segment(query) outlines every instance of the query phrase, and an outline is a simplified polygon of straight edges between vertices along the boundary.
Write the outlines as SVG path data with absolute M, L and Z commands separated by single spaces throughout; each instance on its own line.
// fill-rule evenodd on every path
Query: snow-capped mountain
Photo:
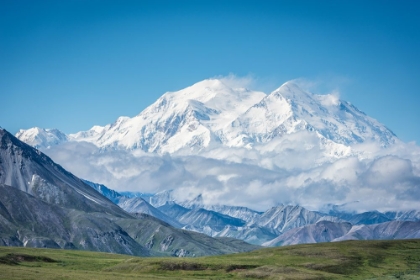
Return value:
M 417 157 L 420 151 L 416 146 L 404 146 L 391 131 L 350 104 L 334 95 L 318 95 L 302 90 L 296 83 L 288 82 L 269 94 L 231 86 L 222 79 L 208 79 L 179 91 L 166 93 L 135 117 L 119 117 L 114 123 L 67 135 L 55 129 L 36 128 L 18 131 L 17 137 L 43 151 L 56 155 L 57 159 L 76 160 L 68 166 L 84 174 L 80 176 L 93 181 L 113 182 L 113 186 L 129 185 L 135 192 L 122 195 L 100 184 L 85 182 L 128 212 L 151 215 L 176 227 L 195 231 L 215 237 L 234 237 L 256 244 L 288 244 L 358 238 L 393 238 L 387 228 L 366 226 L 398 220 L 418 221 L 420 216 L 418 210 L 404 211 L 419 203 L 412 196 L 418 187 L 420 162 Z M 28 163 L 20 160 L 19 154 L 6 149 L 7 153 L 17 156 L 12 169 L 5 165 L 4 170 L 20 170 L 18 176 L 7 171 L 0 183 L 24 186 L 24 191 L 35 193 L 44 201 L 62 203 L 59 190 L 53 195 L 46 189 L 55 189 L 39 176 L 27 177 Z M 318 209 L 327 203 L 342 205 L 354 212 L 340 212 L 340 207 L 332 207 L 327 214 L 292 205 L 311 205 L 311 209 Z M 416 223 L 409 225 L 410 233 L 401 237 L 413 237 L 412 230 L 418 227 Z M 396 210 L 384 214 L 373 210 L 379 204 L 385 211 Z M 402 199 L 404 207 L 393 207 Z M 235 205 L 243 205 L 248 207 L 228 206 L 233 200 Z M 142 240 L 149 250 L 150 240 Z M 268 208 L 282 203 L 290 205 Z M 93 180 L 90 173 L 95 173 L 97 177 Z M 135 230 L 129 223 L 126 229 Z
M 227 133 L 231 143 L 242 145 L 259 142 L 267 142 L 274 138 L 304 130 L 314 132 L 324 141 L 330 140 L 335 143 L 348 146 L 348 145 L 368 141 L 376 141 L 386 145 L 394 143 L 396 139 L 394 133 L 347 102 L 340 100 L 335 95 L 318 95 L 306 92 L 292 82 L 287 82 L 247 110 L 232 123 L 232 127 Z
M 413 200 L 411 194 L 418 188 L 420 164 L 420 148 L 414 144 L 403 143 L 386 127 L 333 94 L 317 95 L 304 90 L 293 82 L 287 82 L 269 94 L 233 86 L 224 78 L 204 80 L 179 91 L 166 93 L 135 117 L 120 117 L 112 124 L 104 126 L 95 126 L 90 130 L 72 134 L 55 146 L 53 141 L 48 143 L 30 143 L 34 137 L 26 137 L 30 132 L 21 131 L 19 136 L 30 144 L 35 144 L 55 160 L 82 178 L 96 182 L 105 182 L 114 189 L 146 193 L 161 193 L 153 196 L 143 197 L 148 203 L 157 208 L 180 198 L 201 208 L 244 220 L 249 223 L 261 215 L 245 209 L 221 208 L 209 208 L 208 205 L 240 205 L 263 212 L 274 205 L 284 204 L 305 206 L 315 211 L 327 203 L 344 204 L 357 200 L 361 203 L 348 205 L 349 210 L 358 212 L 409 210 L 420 207 L 418 200 Z M 190 201 L 200 193 L 202 201 Z M 192 205 L 180 205 L 192 209 Z
M 375 141 L 384 147 L 394 143 L 397 139 L 391 131 L 375 120 L 369 117 L 347 102 L 340 100 L 335 95 L 316 95 L 303 90 L 293 82 L 287 82 L 270 94 L 241 88 L 231 88 L 220 79 L 208 79 L 176 92 L 168 92 L 134 118 L 120 117 L 112 124 L 103 127 L 95 126 L 90 130 L 68 135 L 54 136 L 57 131 L 36 129 L 22 130 L 17 134 L 18 138 L 30 144 L 45 147 L 65 141 L 88 141 L 104 149 L 124 149 L 129 150 L 140 149 L 147 152 L 192 154 L 218 147 L 243 147 L 251 149 L 256 145 L 267 143 L 274 139 L 304 131 L 314 135 L 319 139 L 318 146 L 325 150 L 325 156 L 342 157 L 351 154 L 350 145 L 368 141 Z
M 57 129 L 46 129 L 35 127 L 25 130 L 21 129 L 15 136 L 22 141 L 36 148 L 47 148 L 51 146 L 57 145 L 61 143 L 69 141 L 69 137 L 65 134 Z
M 252 91 L 242 88 L 230 88 L 218 79 L 203 81 L 180 91 L 166 93 L 150 106 L 134 118 L 121 117 L 113 124 L 103 128 L 101 132 L 97 133 L 100 129 L 96 127 L 91 131 L 74 134 L 73 138 L 79 141 L 90 141 L 100 147 L 109 148 L 140 149 L 148 152 L 171 153 L 184 149 L 197 151 L 210 146 L 220 144 L 221 140 L 218 134 L 228 124 L 254 104 L 266 95 L 261 92 Z

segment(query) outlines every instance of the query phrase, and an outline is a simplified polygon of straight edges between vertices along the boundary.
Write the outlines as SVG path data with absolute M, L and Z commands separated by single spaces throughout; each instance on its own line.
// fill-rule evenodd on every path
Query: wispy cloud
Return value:
M 304 78 L 298 78 L 291 80 L 304 90 L 310 92 L 317 94 L 326 95 L 330 95 L 335 96 L 338 98 L 340 97 L 340 93 L 342 89 L 349 85 L 353 81 L 348 77 L 344 76 L 332 75 L 326 75 L 318 77 L 312 79 Z
M 251 89 L 255 88 L 256 80 L 255 76 L 251 75 L 251 74 L 244 76 L 238 76 L 232 73 L 228 74 L 230 75 L 224 76 L 220 76 L 214 77 L 219 79 L 224 83 L 230 87 L 235 88 L 246 88 Z

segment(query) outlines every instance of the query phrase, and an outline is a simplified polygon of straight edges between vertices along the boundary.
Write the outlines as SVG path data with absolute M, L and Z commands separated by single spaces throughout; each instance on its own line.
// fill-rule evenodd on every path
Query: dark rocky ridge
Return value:
M 49 157 L 37 150 L 23 143 L 5 130 L 0 128 L 0 244 L 6 246 L 20 246 L 77 249 L 119 253 L 143 256 L 155 255 L 178 256 L 195 256 L 212 255 L 245 251 L 258 248 L 241 241 L 235 242 L 228 240 L 212 238 L 203 234 L 194 233 L 174 228 L 167 224 L 148 215 L 131 215 L 123 210 L 72 174 L 53 162 Z

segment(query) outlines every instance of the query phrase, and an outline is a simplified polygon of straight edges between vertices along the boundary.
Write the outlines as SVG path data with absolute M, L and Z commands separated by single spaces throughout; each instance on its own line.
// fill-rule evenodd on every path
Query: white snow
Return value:
M 69 137 L 62 132 L 57 129 L 44 129 L 35 127 L 25 130 L 21 129 L 16 133 L 16 137 L 22 141 L 31 145 L 36 148 L 47 148 L 51 146 L 60 144 L 69 140 Z
M 103 149 L 121 149 L 134 150 L 138 149 L 148 152 L 179 154 L 187 155 L 197 154 L 221 147 L 237 147 L 252 149 L 258 144 L 267 144 L 274 139 L 304 131 L 314 133 L 319 139 L 318 146 L 323 150 L 325 158 L 342 158 L 351 154 L 350 145 L 369 141 L 380 142 L 382 146 L 387 146 L 395 142 L 396 138 L 391 131 L 373 119 L 367 116 L 348 103 L 340 100 L 334 95 L 317 95 L 304 91 L 292 82 L 287 82 L 270 94 L 241 88 L 232 88 L 219 79 L 208 79 L 176 92 L 168 92 L 161 96 L 157 101 L 135 117 L 120 117 L 112 124 L 104 126 L 95 126 L 88 130 L 66 136 L 57 130 L 45 130 L 38 128 L 20 131 L 16 137 L 34 146 L 45 147 L 59 144 L 64 141 L 85 141 L 90 142 Z

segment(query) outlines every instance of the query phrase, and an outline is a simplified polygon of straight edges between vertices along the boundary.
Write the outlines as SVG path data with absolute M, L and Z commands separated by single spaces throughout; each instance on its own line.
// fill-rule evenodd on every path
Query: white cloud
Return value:
M 249 75 L 241 77 L 231 73 L 227 76 L 217 76 L 214 78 L 220 79 L 223 83 L 232 88 L 246 88 L 250 89 L 254 88 L 256 81 L 255 77 L 253 75 Z
M 191 199 L 202 193 L 205 203 L 216 203 L 245 206 L 262 211 L 279 203 L 290 204 L 297 204 L 316 210 L 329 203 L 338 204 L 360 201 L 347 206 L 357 211 L 376 210 L 420 209 L 419 148 L 412 144 L 399 143 L 387 149 L 378 151 L 373 149 L 368 158 L 362 155 L 338 159 L 329 159 L 319 163 L 319 158 L 325 157 L 322 150 L 308 137 L 278 140 L 269 147 L 261 146 L 250 152 L 245 149 L 220 149 L 214 152 L 216 158 L 208 158 L 201 156 L 159 156 L 151 154 L 132 154 L 128 151 L 100 151 L 93 144 L 69 142 L 44 151 L 54 160 L 79 177 L 103 184 L 118 191 L 157 192 L 174 188 L 177 199 Z M 230 161 L 236 153 L 235 162 Z M 301 141 L 306 141 L 306 147 Z

